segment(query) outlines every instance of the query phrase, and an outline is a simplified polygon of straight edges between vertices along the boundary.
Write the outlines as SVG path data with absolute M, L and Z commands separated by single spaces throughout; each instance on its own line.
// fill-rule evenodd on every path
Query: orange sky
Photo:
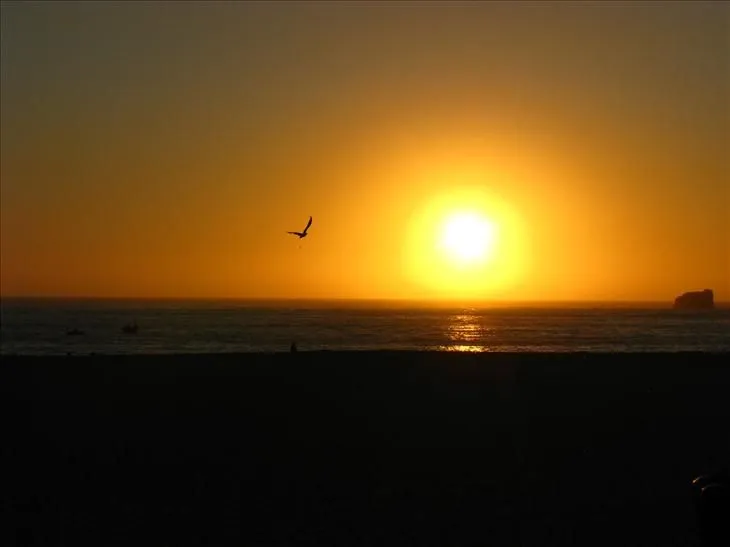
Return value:
M 507 300 L 671 300 L 679 291 L 713 287 L 719 301 L 730 297 L 730 3 L 411 2 L 51 3 L 2 3 L 2 85 L 0 287 L 2 295 L 182 297 L 406 298 L 450 297 L 461 286 L 467 298 Z M 486 196 L 486 207 L 510 218 L 500 264 L 467 285 L 422 256 L 430 243 L 414 233 L 429 207 L 472 192 Z M 309 237 L 300 244 L 284 232 L 303 228 L 310 213 L 315 218 Z

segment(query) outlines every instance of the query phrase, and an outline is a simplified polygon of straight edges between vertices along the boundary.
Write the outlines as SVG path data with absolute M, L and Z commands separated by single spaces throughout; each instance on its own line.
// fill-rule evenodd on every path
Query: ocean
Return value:
M 299 350 L 406 350 L 504 352 L 664 352 L 690 351 L 730 352 L 730 308 L 721 308 L 704 312 L 687 312 L 658 307 L 589 305 L 565 307 L 474 307 L 464 306 L 454 307 L 358 302 L 295 302 L 12 299 L 0 301 L 0 354 L 62 355 L 70 354 L 140 354 L 266 352 L 288 351 L 293 341 Z M 122 327 L 130 322 L 139 325 L 137 334 L 123 332 Z M 69 335 L 71 329 L 79 329 L 83 334 Z

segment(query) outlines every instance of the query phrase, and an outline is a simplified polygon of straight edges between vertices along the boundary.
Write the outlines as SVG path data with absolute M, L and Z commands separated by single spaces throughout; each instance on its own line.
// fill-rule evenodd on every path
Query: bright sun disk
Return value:
M 491 258 L 494 249 L 495 237 L 495 229 L 493 223 L 485 217 L 477 213 L 456 213 L 451 215 L 445 220 L 441 233 L 441 249 L 447 255 L 449 259 L 463 265 L 485 261 Z

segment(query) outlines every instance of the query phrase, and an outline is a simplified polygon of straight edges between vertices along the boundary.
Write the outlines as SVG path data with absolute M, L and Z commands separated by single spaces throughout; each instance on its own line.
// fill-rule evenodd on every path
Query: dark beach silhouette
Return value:
M 124 325 L 122 328 L 122 332 L 129 334 L 135 334 L 138 332 L 138 328 L 139 328 L 136 322 L 135 322 Z
M 157 545 L 442 545 L 697 545 L 701 534 L 710 541 L 721 492 L 712 485 L 695 514 L 690 480 L 730 459 L 730 442 L 724 432 L 730 417 L 727 395 L 730 379 L 725 354 L 460 354 L 417 352 L 300 352 L 295 360 L 284 351 L 275 354 L 146 356 L 3 357 L 0 399 L 14 413 L 3 439 L 6 479 L 0 492 L 0 503 L 11 524 L 7 545 L 93 544 L 106 537 L 114 544 Z
M 703 547 L 718 547 L 730 545 L 730 527 L 727 522 L 730 517 L 730 474 L 726 468 L 717 472 L 700 476 L 694 479 L 692 484 L 699 530 Z

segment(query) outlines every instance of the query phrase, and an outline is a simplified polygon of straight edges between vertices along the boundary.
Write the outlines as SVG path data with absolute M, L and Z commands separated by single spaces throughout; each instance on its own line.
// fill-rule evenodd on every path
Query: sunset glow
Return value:
M 487 192 L 478 187 L 466 187 L 459 189 L 451 189 L 433 199 L 413 218 L 406 256 L 413 280 L 426 292 L 437 298 L 457 297 L 462 298 L 494 298 L 520 282 L 529 258 L 529 245 L 519 216 L 496 195 Z
M 2 168 L 0 292 L 3 296 L 58 296 L 219 298 L 476 299 L 515 301 L 670 301 L 683 290 L 710 287 L 719 301 L 730 300 L 730 174 L 725 146 L 730 138 L 730 51 L 727 47 L 728 2 L 428 2 L 190 2 L 54 3 L 6 2 L 2 10 Z M 310 236 L 300 242 L 286 234 L 311 216 Z

